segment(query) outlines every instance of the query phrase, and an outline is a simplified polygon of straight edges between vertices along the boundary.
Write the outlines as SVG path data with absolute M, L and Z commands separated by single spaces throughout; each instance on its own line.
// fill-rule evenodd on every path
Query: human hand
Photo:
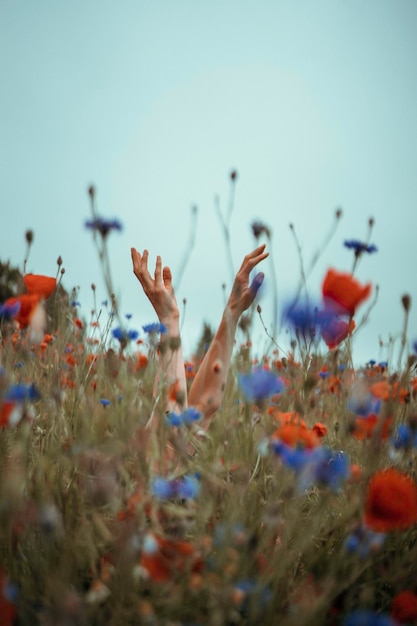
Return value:
M 160 256 L 157 256 L 155 270 L 153 279 L 149 272 L 148 267 L 148 250 L 144 250 L 142 256 L 135 248 L 131 248 L 131 255 L 134 274 L 138 279 L 146 295 L 151 303 L 157 314 L 159 321 L 169 328 L 171 321 L 179 319 L 179 312 L 172 283 L 172 275 L 169 267 L 162 267 L 162 260 Z
M 263 244 L 250 253 L 246 255 L 239 270 L 236 275 L 228 302 L 228 307 L 232 315 L 237 319 L 253 302 L 259 289 L 263 282 L 265 275 L 261 272 L 257 273 L 249 285 L 249 277 L 252 270 L 263 260 L 269 256 L 269 253 L 265 251 L 266 244 Z

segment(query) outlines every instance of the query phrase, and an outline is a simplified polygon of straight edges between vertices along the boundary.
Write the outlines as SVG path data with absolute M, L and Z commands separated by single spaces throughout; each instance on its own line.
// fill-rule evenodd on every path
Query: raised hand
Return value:
M 246 255 L 239 270 L 236 275 L 228 302 L 228 307 L 232 316 L 238 318 L 251 305 L 255 298 L 258 291 L 264 280 L 264 273 L 257 273 L 249 286 L 249 279 L 251 271 L 263 260 L 268 257 L 269 253 L 265 251 L 265 243 L 250 253 Z
M 157 256 L 155 270 L 153 279 L 148 269 L 148 262 L 149 252 L 145 249 L 141 255 L 135 248 L 131 248 L 131 255 L 134 273 L 155 310 L 158 317 L 159 321 L 169 326 L 172 321 L 179 318 L 179 312 L 172 283 L 172 275 L 169 267 L 162 267 L 162 260 L 160 256 Z

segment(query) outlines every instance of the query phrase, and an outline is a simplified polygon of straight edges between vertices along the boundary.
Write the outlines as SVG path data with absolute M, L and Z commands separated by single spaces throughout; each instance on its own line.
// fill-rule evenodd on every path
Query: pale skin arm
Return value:
M 209 419 L 221 406 L 226 382 L 230 366 L 237 324 L 242 313 L 250 307 L 254 300 L 257 292 L 264 279 L 264 273 L 258 273 L 249 285 L 250 274 L 257 265 L 269 255 L 265 250 L 265 245 L 261 245 L 245 257 L 237 274 L 227 303 L 218 328 L 193 382 L 189 394 L 189 404 L 202 412 L 204 418 L 201 426 L 206 429 L 209 424 Z
M 154 394 L 157 395 L 162 381 L 168 388 L 167 411 L 181 412 L 187 405 L 187 394 L 184 362 L 180 339 L 179 309 L 176 300 L 172 283 L 172 275 L 169 267 L 163 267 L 161 257 L 157 255 L 154 277 L 152 277 L 148 269 L 148 250 L 144 250 L 142 255 L 135 248 L 131 248 L 131 254 L 134 274 L 138 279 L 146 295 L 150 301 L 161 323 L 166 327 L 167 331 L 161 335 L 161 342 L 163 346 L 159 354 L 158 376 L 155 382 Z M 169 389 L 175 390 L 176 398 L 170 396 Z

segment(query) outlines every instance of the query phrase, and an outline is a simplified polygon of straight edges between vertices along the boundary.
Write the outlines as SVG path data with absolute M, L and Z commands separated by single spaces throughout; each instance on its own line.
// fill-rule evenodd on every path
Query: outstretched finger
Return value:
M 269 253 L 264 251 L 265 249 L 265 245 L 263 245 L 246 255 L 242 263 L 241 269 L 244 273 L 248 275 L 260 262 L 268 257 Z
M 172 274 L 170 269 L 167 265 L 166 267 L 164 267 L 162 272 L 163 280 L 165 286 L 168 290 L 172 292 L 173 291 L 172 280 Z
M 156 258 L 155 273 L 154 272 L 155 281 L 158 285 L 162 283 L 162 260 L 159 254 Z

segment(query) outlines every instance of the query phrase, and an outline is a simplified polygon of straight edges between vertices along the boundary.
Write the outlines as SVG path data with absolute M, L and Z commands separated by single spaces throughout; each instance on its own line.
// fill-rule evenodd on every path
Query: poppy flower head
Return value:
M 322 285 L 322 295 L 326 302 L 333 306 L 341 312 L 353 316 L 357 307 L 369 297 L 372 288 L 371 284 L 361 285 L 351 274 L 339 272 L 331 268 L 327 272 Z
M 355 328 L 355 323 L 353 320 L 347 321 L 335 318 L 327 326 L 323 326 L 321 330 L 321 335 L 324 341 L 330 350 L 333 350 L 335 348 L 351 334 Z
M 26 328 L 29 324 L 33 315 L 39 304 L 39 294 L 24 294 L 19 296 L 10 298 L 5 302 L 3 306 L 15 307 L 15 305 L 20 305 L 19 308 L 13 309 L 17 311 L 14 318 L 19 324 L 21 328 Z
M 289 422 L 274 431 L 273 437 L 280 440 L 289 446 L 292 447 L 300 446 L 304 448 L 311 449 L 319 445 L 319 439 L 317 435 L 313 430 L 309 430 L 304 424 L 297 424 Z
M 409 624 L 414 623 L 417 619 L 417 596 L 413 591 L 405 590 L 398 593 L 393 599 L 391 607 L 391 615 L 398 624 Z
M 386 532 L 406 529 L 417 523 L 417 486 L 412 478 L 394 468 L 389 468 L 375 472 L 369 482 L 366 495 L 365 508 L 365 521 L 368 527 L 377 532 Z
M 40 275 L 30 274 L 26 274 L 23 278 L 26 289 L 28 294 L 32 295 L 36 295 L 42 299 L 46 299 L 50 297 L 55 289 L 56 285 L 56 278 Z

